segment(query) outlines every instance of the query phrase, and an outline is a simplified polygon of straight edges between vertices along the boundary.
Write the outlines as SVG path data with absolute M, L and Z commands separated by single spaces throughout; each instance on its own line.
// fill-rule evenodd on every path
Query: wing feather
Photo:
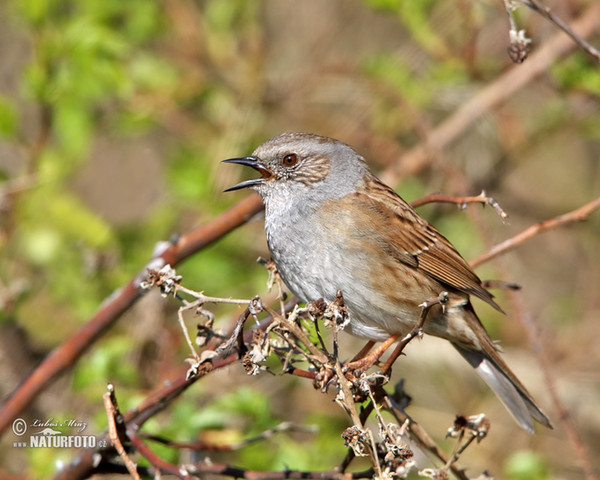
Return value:
M 425 220 L 406 202 L 394 191 L 382 183 L 375 177 L 370 177 L 368 186 L 363 193 L 368 193 L 369 201 L 367 207 L 376 213 L 386 225 L 389 232 L 387 248 L 395 259 L 411 267 L 419 269 L 441 283 L 455 289 L 482 299 L 497 309 L 502 311 L 493 299 L 493 295 L 483 287 L 480 279 L 448 240 L 436 229 Z

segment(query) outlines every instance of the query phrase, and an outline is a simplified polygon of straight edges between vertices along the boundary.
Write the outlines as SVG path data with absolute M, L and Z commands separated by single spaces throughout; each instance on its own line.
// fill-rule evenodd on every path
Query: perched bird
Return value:
M 268 248 L 282 278 L 292 292 L 304 301 L 333 300 L 338 290 L 342 291 L 349 314 L 348 332 L 377 342 L 396 334 L 404 335 L 414 327 L 420 315 L 420 304 L 445 292 L 449 293 L 444 308 L 437 304 L 428 312 L 423 329 L 425 333 L 448 340 L 489 385 L 522 428 L 533 433 L 533 419 L 550 428 L 551 422 L 502 359 L 476 314 L 470 301 L 472 295 L 500 309 L 475 273 L 447 239 L 423 218 L 392 189 L 384 184 L 371 173 L 363 157 L 346 144 L 330 138 L 306 133 L 284 133 L 269 140 L 255 150 L 251 156 L 223 161 L 249 166 L 261 173 L 259 178 L 245 181 L 226 190 L 230 191 L 249 187 L 261 194 L 265 207 L 265 228 Z

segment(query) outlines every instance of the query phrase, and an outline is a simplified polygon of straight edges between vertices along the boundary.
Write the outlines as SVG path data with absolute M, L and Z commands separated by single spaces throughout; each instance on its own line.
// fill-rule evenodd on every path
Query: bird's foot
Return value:
M 371 352 L 366 354 L 373 342 L 370 342 L 349 362 L 344 363 L 341 367 L 341 371 L 346 379 L 353 385 L 357 385 L 371 367 L 378 365 L 381 357 L 400 336 L 397 334 L 391 336 Z M 326 392 L 330 385 L 338 379 L 335 368 L 329 364 L 324 366 L 314 379 L 314 386 L 324 392 Z

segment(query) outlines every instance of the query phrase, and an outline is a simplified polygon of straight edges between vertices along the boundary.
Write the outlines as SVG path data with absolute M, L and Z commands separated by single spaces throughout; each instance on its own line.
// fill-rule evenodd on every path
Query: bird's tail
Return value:
M 553 428 L 549 419 L 536 403 L 528 392 L 502 359 L 490 341 L 485 351 L 470 349 L 454 343 L 453 345 L 465 359 L 469 362 L 502 402 L 519 425 L 530 433 L 534 433 L 533 419 L 549 428 Z

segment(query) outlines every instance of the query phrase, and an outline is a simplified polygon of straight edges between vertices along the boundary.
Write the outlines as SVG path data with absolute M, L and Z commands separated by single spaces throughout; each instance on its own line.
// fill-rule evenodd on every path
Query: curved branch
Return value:
M 59 375 L 73 365 L 81 355 L 113 325 L 123 313 L 129 309 L 142 295 L 139 283 L 146 270 L 146 265 L 126 286 L 117 291 L 103 303 L 94 316 L 69 338 L 50 353 L 8 398 L 0 410 L 0 434 L 11 424 L 15 417 L 27 407 L 37 395 Z M 169 264 L 175 266 L 196 252 L 204 248 L 244 223 L 263 209 L 259 195 L 252 195 L 208 223 L 181 237 L 153 258 L 148 265 L 152 266 Z
M 600 207 L 600 196 L 594 200 L 577 209 L 557 217 L 540 222 L 529 227 L 518 234 L 495 246 L 487 252 L 472 260 L 468 263 L 474 268 L 514 248 L 529 239 L 548 230 L 572 223 L 581 221 L 587 218 L 592 212 Z

